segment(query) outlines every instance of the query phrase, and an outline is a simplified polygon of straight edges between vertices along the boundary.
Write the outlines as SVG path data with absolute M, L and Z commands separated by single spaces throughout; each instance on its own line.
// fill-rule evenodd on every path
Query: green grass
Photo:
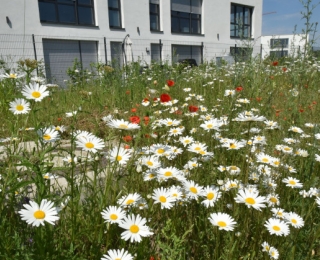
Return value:
M 123 71 L 111 70 L 100 65 L 94 65 L 101 73 L 94 69 L 90 74 L 69 68 L 70 81 L 67 88 L 50 88 L 50 95 L 39 102 L 30 101 L 31 112 L 23 115 L 15 115 L 9 111 L 9 103 L 16 98 L 24 98 L 21 91 L 29 81 L 36 67 L 19 66 L 18 74 L 27 71 L 26 76 L 16 79 L 1 79 L 0 84 L 1 138 L 8 138 L 1 143 L 0 178 L 0 259 L 100 259 L 108 250 L 125 248 L 137 259 L 231 259 L 270 259 L 267 252 L 263 252 L 261 244 L 266 241 L 280 252 L 279 259 L 320 259 L 319 207 L 315 200 L 319 195 L 319 162 L 315 160 L 320 148 L 316 134 L 320 133 L 319 124 L 319 99 L 320 63 L 313 59 L 305 60 L 287 58 L 274 67 L 271 60 L 259 61 L 254 60 L 229 66 L 217 67 L 213 64 L 205 64 L 193 69 L 166 65 L 155 65 L 141 72 L 137 63 Z M 201 202 L 206 198 L 190 199 L 184 189 L 183 199 L 176 201 L 171 209 L 163 209 L 151 199 L 154 190 L 161 187 L 184 186 L 178 179 L 143 181 L 146 165 L 138 166 L 142 148 L 151 147 L 154 143 L 182 148 L 182 153 L 172 158 L 160 157 L 161 168 L 175 167 L 185 174 L 185 178 L 203 187 L 210 185 L 218 186 L 222 197 L 211 207 L 205 207 Z M 286 236 L 271 235 L 264 225 L 273 215 L 271 206 L 256 210 L 234 200 L 239 190 L 254 184 L 261 196 L 278 195 L 280 204 L 275 207 L 288 212 L 295 212 L 304 219 L 304 226 L 300 228 L 289 227 L 290 233 Z M 100 213 L 109 206 L 116 206 L 120 197 L 137 192 L 145 201 L 145 207 L 128 207 L 125 215 L 138 214 L 147 219 L 147 225 L 154 234 L 134 243 L 121 239 L 121 234 L 124 230 L 116 224 L 105 223 Z M 49 199 L 56 206 L 65 205 L 58 214 L 59 220 L 53 225 L 34 227 L 22 220 L 18 212 L 30 200 L 40 203 L 44 199 Z M 169 136 L 170 126 L 159 125 L 159 121 L 167 118 L 181 120 L 182 136 L 192 136 L 195 140 L 207 146 L 206 152 L 212 152 L 213 156 L 207 158 L 198 153 L 188 151 L 179 140 L 180 136 Z M 105 144 L 104 149 L 94 154 L 81 151 L 72 132 L 77 130 L 85 130 L 102 139 Z M 140 130 L 129 131 L 115 129 L 108 126 L 103 118 L 110 115 L 114 118 L 128 120 L 132 116 L 140 116 Z M 209 222 L 210 213 L 228 213 L 237 223 L 233 231 L 220 230 Z M 47 144 L 40 141 L 37 130 L 52 126 L 65 126 L 66 130 L 56 142 Z M 132 150 L 129 161 L 121 167 L 106 155 L 115 147 L 123 147 L 128 144 Z M 270 175 L 259 174 L 259 165 L 264 165 L 256 159 L 259 153 L 264 153 L 278 159 L 281 163 L 278 167 L 270 166 Z M 278 123 L 279 128 L 270 130 L 263 121 L 234 121 L 238 114 L 247 111 Z M 227 117 L 227 123 L 216 130 L 205 131 L 200 125 L 205 121 L 201 116 L 209 115 L 213 118 Z M 222 146 L 220 138 L 243 140 L 246 145 L 238 150 L 229 150 Z M 169 107 L 153 100 L 165 92 L 178 102 Z M 283 180 L 289 177 L 297 178 L 304 186 L 300 189 L 287 187 Z M 44 179 L 42 175 L 49 172 L 56 175 L 67 183 L 66 188 L 55 184 L 55 180 Z M 56 165 L 55 161 L 69 155 L 78 157 L 78 163 Z M 238 175 L 219 171 L 219 166 L 236 166 L 241 169 Z M 229 190 L 223 187 L 229 179 L 241 184 Z M 315 188 L 314 196 L 304 197 L 298 192 Z M 232 96 L 225 96 L 225 90 L 235 90 L 240 85 L 243 89 Z M 294 152 L 290 154 L 279 150 L 278 145 L 288 145 Z M 25 149 L 22 144 L 28 141 L 35 141 L 34 149 Z M 265 138 L 265 143 L 248 144 L 258 136 Z M 190 113 L 188 108 L 191 104 L 200 108 L 197 113 Z M 295 154 L 300 148 L 309 152 L 306 157 Z M 305 131 L 301 134 L 289 130 L 293 125 Z M 169 78 L 175 81 L 174 86 L 168 88 L 164 85 Z M 196 161 L 200 166 L 187 169 L 186 165 Z M 66 117 L 65 112 L 78 111 L 74 117 Z M 297 143 L 287 144 L 283 138 L 293 138 Z M 126 136 L 132 136 L 132 141 L 126 142 L 122 139 Z M 147 98 L 151 103 L 144 107 L 142 101 Z M 247 131 L 253 128 L 260 129 L 259 133 Z M 286 165 L 296 169 L 295 173 L 289 171 Z M 144 124 L 144 117 L 149 117 L 149 124 Z M 250 103 L 242 103 L 238 100 L 247 99 Z M 314 127 L 307 127 L 305 123 L 311 123 Z M 255 180 L 251 177 L 254 173 L 258 176 Z M 267 185 L 271 181 L 275 187 Z M 153 88 L 157 93 L 150 93 Z

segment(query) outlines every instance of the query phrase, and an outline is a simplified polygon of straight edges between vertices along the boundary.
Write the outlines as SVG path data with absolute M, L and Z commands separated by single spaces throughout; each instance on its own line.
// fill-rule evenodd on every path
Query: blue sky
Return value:
M 288 34 L 292 34 L 294 30 L 294 26 L 297 25 L 296 33 L 301 33 L 301 29 L 305 27 L 304 26 L 305 20 L 302 19 L 301 11 L 304 11 L 303 6 L 299 0 L 263 0 L 263 19 L 262 34 L 265 35 Z M 313 11 L 311 22 L 319 22 L 319 24 L 316 30 L 320 31 L 320 4 Z M 320 47 L 320 39 L 318 39 L 316 45 Z M 317 36 L 320 37 L 320 32 L 317 32 Z M 320 1 L 318 0 L 316 1 L 314 0 L 313 4 Z M 277 13 L 266 14 L 270 12 L 275 12 Z M 304 0 L 305 2 L 308 0 Z

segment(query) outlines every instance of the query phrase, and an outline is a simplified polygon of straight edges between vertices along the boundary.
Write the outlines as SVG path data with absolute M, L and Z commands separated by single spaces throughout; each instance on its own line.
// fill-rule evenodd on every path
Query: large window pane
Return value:
M 171 20 L 171 30 L 174 32 L 179 32 L 179 19 L 175 17 L 172 17 Z
M 181 18 L 180 21 L 180 28 L 181 32 L 185 33 L 189 33 L 190 31 L 189 19 L 187 19 Z
M 79 24 L 84 24 L 93 25 L 94 23 L 93 15 L 93 11 L 91 7 L 80 7 L 79 5 L 78 10 L 78 14 Z
M 160 29 L 158 25 L 159 25 L 159 19 L 158 15 L 154 15 L 150 14 L 150 29 L 153 30 L 158 30 Z
M 55 5 L 56 4 L 50 3 L 39 2 L 40 19 L 41 21 L 52 22 L 57 22 L 56 12 Z
M 201 28 L 201 24 L 200 20 L 192 20 L 191 25 L 191 32 L 194 33 L 199 34 L 201 33 L 200 28 Z
M 91 5 L 92 4 L 91 0 L 78 0 L 78 4 L 84 4 Z
M 109 10 L 109 26 L 112 27 L 121 27 L 121 20 L 119 12 L 114 10 Z
M 114 8 L 119 9 L 120 8 L 119 4 L 119 0 L 108 0 L 108 4 L 109 8 Z
M 59 20 L 60 22 L 65 23 L 76 23 L 75 14 L 75 8 L 74 6 L 66 5 L 59 4 L 58 6 Z

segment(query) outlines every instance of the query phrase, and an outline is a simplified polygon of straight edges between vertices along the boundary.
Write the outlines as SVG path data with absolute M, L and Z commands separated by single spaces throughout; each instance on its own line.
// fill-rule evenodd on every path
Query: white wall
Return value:
M 100 59 L 104 62 L 104 54 L 103 37 L 107 38 L 107 51 L 108 59 L 110 59 L 110 41 L 122 41 L 127 34 L 129 34 L 133 43 L 133 51 L 134 59 L 143 59 L 149 62 L 151 54 L 146 52 L 146 48 L 150 49 L 150 43 L 158 43 L 160 38 L 163 44 L 163 50 L 162 57 L 167 58 L 171 60 L 171 44 L 193 44 L 198 45 L 204 42 L 204 58 L 207 60 L 213 59 L 217 56 L 229 55 L 230 50 L 230 46 L 241 45 L 241 41 L 230 38 L 230 2 L 254 7 L 252 32 L 254 40 L 250 44 L 255 44 L 254 53 L 260 53 L 260 41 L 262 22 L 262 0 L 241 0 L 235 1 L 223 0 L 203 0 L 202 9 L 202 31 L 203 35 L 186 35 L 171 33 L 171 23 L 170 0 L 160 0 L 160 12 L 161 28 L 163 32 L 150 32 L 149 21 L 149 0 L 121 0 L 122 8 L 122 18 L 123 30 L 110 29 L 108 18 L 108 0 L 94 0 L 95 8 L 95 17 L 97 26 L 93 27 L 40 23 L 38 4 L 38 0 L 1 0 L 0 19 L 0 34 L 19 34 L 28 37 L 33 34 L 36 35 L 36 40 L 37 48 L 42 49 L 42 37 L 46 38 L 50 38 L 88 40 L 99 40 L 99 45 Z M 6 16 L 8 16 L 11 22 L 11 27 L 6 23 Z M 16 40 L 20 42 L 19 46 L 23 45 L 21 37 Z M 44 56 L 39 50 L 38 59 Z M 32 52 L 32 46 L 28 45 L 28 51 Z M 1 38 L 2 46 L 7 39 Z M 0 51 L 3 49 L 0 43 Z

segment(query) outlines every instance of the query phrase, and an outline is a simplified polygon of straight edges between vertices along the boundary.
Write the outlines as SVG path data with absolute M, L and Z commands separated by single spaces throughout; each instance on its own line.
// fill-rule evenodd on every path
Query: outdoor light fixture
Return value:
M 146 52 L 149 53 L 149 50 L 147 46 L 146 48 Z
M 8 16 L 6 16 L 6 21 L 9 25 L 10 24 L 10 20 Z

